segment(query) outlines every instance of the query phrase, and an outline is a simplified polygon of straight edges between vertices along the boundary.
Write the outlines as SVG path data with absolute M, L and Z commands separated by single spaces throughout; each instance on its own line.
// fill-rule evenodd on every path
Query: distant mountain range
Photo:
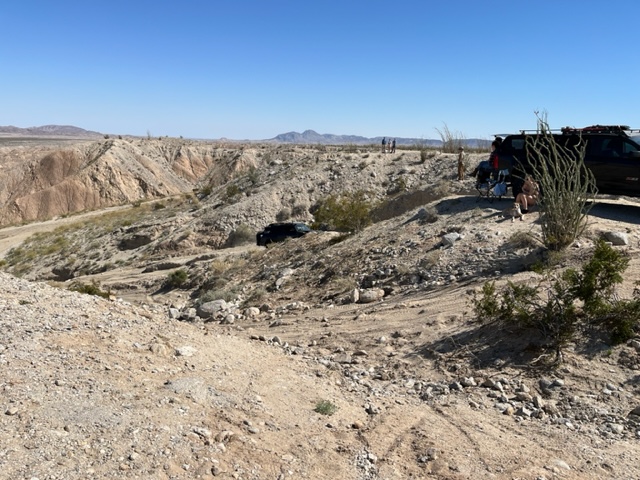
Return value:
M 320 134 L 312 130 L 306 130 L 301 133 L 295 132 L 291 132 L 280 134 L 273 138 L 265 141 L 276 143 L 307 144 L 323 144 L 330 145 L 353 144 L 360 145 L 381 144 L 383 137 L 367 137 L 351 135 Z M 437 146 L 442 144 L 441 140 L 396 137 L 396 145 L 414 145 Z M 395 137 L 386 137 L 388 141 Z
M 0 126 L 0 135 L 22 136 L 35 137 L 45 136 L 50 137 L 96 138 L 103 137 L 103 134 L 93 131 L 89 131 L 78 127 L 65 125 L 45 125 L 45 126 L 22 128 L 13 126 Z
M 312 130 L 306 130 L 302 133 L 294 132 L 282 133 L 270 139 L 262 140 L 245 140 L 243 141 L 274 143 L 299 144 L 344 145 L 364 145 L 381 144 L 383 137 L 366 137 L 353 135 L 320 134 Z M 46 125 L 44 126 L 23 128 L 12 126 L 0 126 L 0 136 L 50 137 L 61 137 L 95 139 L 105 137 L 102 133 L 83 129 L 78 127 L 66 125 Z M 397 146 L 403 145 L 408 146 L 418 145 L 434 147 L 440 147 L 443 141 L 434 139 L 395 137 Z M 464 145 L 474 147 L 487 145 L 489 141 L 480 139 L 464 139 Z M 394 137 L 386 137 L 388 141 Z
M 383 137 L 366 137 L 350 135 L 320 134 L 312 130 L 307 130 L 301 133 L 295 132 L 291 132 L 280 134 L 273 138 L 263 141 L 274 143 L 309 144 L 342 145 L 346 144 L 361 145 L 381 144 Z M 414 138 L 392 137 L 385 137 L 388 141 L 395 138 L 397 145 L 411 146 L 416 145 L 436 147 L 442 146 L 443 141 L 435 139 Z M 463 140 L 464 146 L 475 147 L 483 146 L 488 148 L 489 141 L 481 139 L 472 138 Z

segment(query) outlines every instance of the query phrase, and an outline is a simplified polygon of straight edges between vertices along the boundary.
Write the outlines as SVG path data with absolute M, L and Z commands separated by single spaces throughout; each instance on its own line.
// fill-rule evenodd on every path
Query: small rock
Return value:
M 511 416 L 515 414 L 515 410 L 513 406 L 509 405 L 510 406 L 507 406 L 503 412 L 504 416 L 505 415 Z
M 624 432 L 624 426 L 620 424 L 610 423 L 608 424 L 607 425 L 609 430 L 614 433 L 616 434 L 620 434 Z
M 460 239 L 460 234 L 459 234 L 455 232 L 451 232 L 446 234 L 442 236 L 442 245 L 445 247 L 452 247 L 455 243 L 456 241 Z
M 462 385 L 466 387 L 472 387 L 477 385 L 474 378 L 472 377 L 465 377 L 461 382 Z
M 178 348 L 177 348 L 175 352 L 177 356 L 190 357 L 192 357 L 197 351 L 194 347 L 188 346 L 183 346 Z

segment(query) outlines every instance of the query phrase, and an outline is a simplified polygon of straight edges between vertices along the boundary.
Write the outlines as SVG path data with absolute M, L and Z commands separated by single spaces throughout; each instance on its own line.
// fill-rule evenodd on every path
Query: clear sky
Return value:
M 493 138 L 493 134 L 535 128 L 535 111 L 546 111 L 551 128 L 597 124 L 626 124 L 640 129 L 640 64 L 637 54 L 640 1 L 546 0 L 531 1 L 431 0 L 189 0 L 175 1 L 153 0 L 6 0 L 0 6 L 0 125 L 27 127 L 50 124 L 71 125 L 104 133 L 202 138 L 265 139 L 290 131 L 398 137 L 439 138 L 437 129 L 460 133 L 466 137 Z

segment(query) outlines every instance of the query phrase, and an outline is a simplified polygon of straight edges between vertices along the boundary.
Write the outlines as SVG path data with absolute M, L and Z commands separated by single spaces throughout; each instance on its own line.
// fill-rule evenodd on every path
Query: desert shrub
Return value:
M 245 305 L 250 305 L 259 303 L 265 300 L 268 296 L 268 292 L 264 288 L 258 287 L 251 292 L 248 296 L 244 302 Z
M 292 210 L 291 214 L 293 218 L 302 218 L 306 216 L 307 214 L 308 209 L 307 205 L 303 204 L 295 204 L 292 209 Z
M 222 260 L 218 259 L 213 259 L 209 265 L 209 268 L 210 272 L 216 275 L 221 275 L 226 271 L 229 269 L 229 264 L 226 262 Z
M 225 193 L 226 199 L 229 200 L 238 195 L 241 191 L 238 185 L 234 184 L 228 184 L 226 188 Z
M 283 207 L 276 215 L 276 221 L 281 222 L 283 222 L 291 218 L 292 212 L 290 208 L 288 207 Z
M 442 254 L 440 250 L 433 250 L 428 252 L 421 258 L 419 262 L 419 266 L 424 269 L 431 269 L 437 266 L 441 258 Z
M 337 291 L 341 292 L 345 292 L 354 289 L 357 285 L 356 280 L 352 278 L 343 276 L 336 277 L 331 277 L 330 282 L 331 287 Z
M 335 404 L 330 401 L 326 400 L 321 400 L 316 403 L 314 410 L 317 413 L 328 416 L 332 415 L 337 412 L 338 408 Z
M 394 195 L 403 192 L 407 190 L 407 186 L 406 181 L 404 177 L 396 177 L 387 188 L 387 195 Z
M 526 248 L 534 248 L 540 245 L 539 241 L 532 234 L 528 232 L 522 231 L 517 231 L 511 235 L 508 241 L 509 245 L 513 248 L 519 249 Z
M 359 232 L 372 223 L 371 213 L 374 207 L 374 203 L 369 199 L 367 193 L 361 190 L 355 192 L 345 194 L 341 196 L 333 195 L 320 202 L 314 212 L 315 220 L 313 224 L 313 228 L 320 229 L 324 226 L 342 232 Z
M 557 357 L 561 359 L 561 348 L 574 339 L 578 331 L 595 331 L 608 334 L 611 343 L 616 344 L 633 337 L 640 327 L 640 299 L 637 295 L 633 300 L 620 300 L 615 293 L 615 285 L 622 282 L 622 275 L 628 265 L 628 258 L 601 240 L 597 245 L 592 256 L 579 270 L 569 269 L 558 275 L 548 272 L 542 276 L 537 285 L 520 285 L 509 282 L 505 288 L 498 292 L 494 282 L 485 283 L 480 293 L 475 296 L 473 304 L 476 317 L 483 322 L 496 322 L 526 328 L 535 328 L 556 352 Z
M 81 282 L 74 282 L 69 286 L 69 290 L 81 293 L 86 294 L 103 297 L 104 298 L 109 298 L 111 292 L 106 292 L 100 289 L 99 285 L 95 281 L 90 284 L 85 284 Z
M 460 147 L 464 147 L 464 141 L 465 137 L 462 133 L 458 132 L 454 132 L 450 130 L 446 123 L 444 122 L 442 130 L 436 128 L 436 130 L 439 135 L 441 139 L 442 145 L 442 151 L 445 153 L 456 153 Z
M 229 247 L 233 247 L 247 244 L 255 241 L 255 231 L 249 226 L 245 224 L 241 224 L 234 230 L 230 234 L 227 240 L 227 244 Z
M 247 172 L 247 178 L 251 185 L 258 185 L 260 181 L 260 173 L 258 169 L 254 167 L 250 167 L 252 168 Z
M 540 221 L 544 246 L 552 250 L 561 250 L 572 244 L 576 238 L 584 232 L 587 224 L 587 216 L 595 190 L 595 179 L 591 171 L 585 166 L 584 159 L 587 143 L 581 140 L 575 146 L 562 146 L 555 141 L 544 116 L 538 116 L 538 134 L 527 137 L 527 148 L 528 162 L 532 167 L 535 179 L 539 182 L 542 193 L 539 203 L 541 212 Z
M 166 285 L 171 288 L 179 288 L 183 286 L 187 282 L 188 278 L 188 272 L 183 269 L 179 269 L 169 273 L 167 277 Z
M 204 197 L 209 196 L 212 192 L 213 189 L 212 185 L 204 185 L 197 190 L 197 194 L 201 195 Z
M 233 301 L 237 298 L 239 291 L 235 288 L 226 288 L 224 289 L 219 289 L 207 290 L 202 293 L 198 298 L 198 303 L 203 304 L 212 301 L 219 300 L 223 300 L 229 302 Z
M 430 187 L 430 191 L 434 198 L 443 198 L 451 194 L 451 183 L 446 180 L 440 180 L 435 184 Z

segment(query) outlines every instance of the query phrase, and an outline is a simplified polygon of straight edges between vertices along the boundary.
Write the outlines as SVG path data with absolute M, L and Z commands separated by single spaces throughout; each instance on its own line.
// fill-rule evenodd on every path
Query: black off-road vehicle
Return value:
M 585 164 L 594 175 L 598 193 L 640 197 L 640 131 L 631 129 L 627 126 L 613 126 L 596 125 L 583 128 L 564 128 L 557 132 L 552 131 L 553 138 L 559 145 L 570 147 L 577 145 L 579 141 L 586 142 Z M 521 191 L 524 175 L 531 172 L 530 162 L 531 154 L 528 150 L 528 145 L 537 132 L 522 131 L 518 134 L 506 135 L 499 149 L 499 169 L 509 169 L 513 195 L 516 196 Z
M 290 222 L 286 223 L 275 223 L 269 224 L 263 231 L 256 233 L 256 242 L 258 246 L 265 246 L 270 243 L 281 242 L 288 238 L 297 238 L 311 232 L 311 228 L 306 224 L 299 222 Z

